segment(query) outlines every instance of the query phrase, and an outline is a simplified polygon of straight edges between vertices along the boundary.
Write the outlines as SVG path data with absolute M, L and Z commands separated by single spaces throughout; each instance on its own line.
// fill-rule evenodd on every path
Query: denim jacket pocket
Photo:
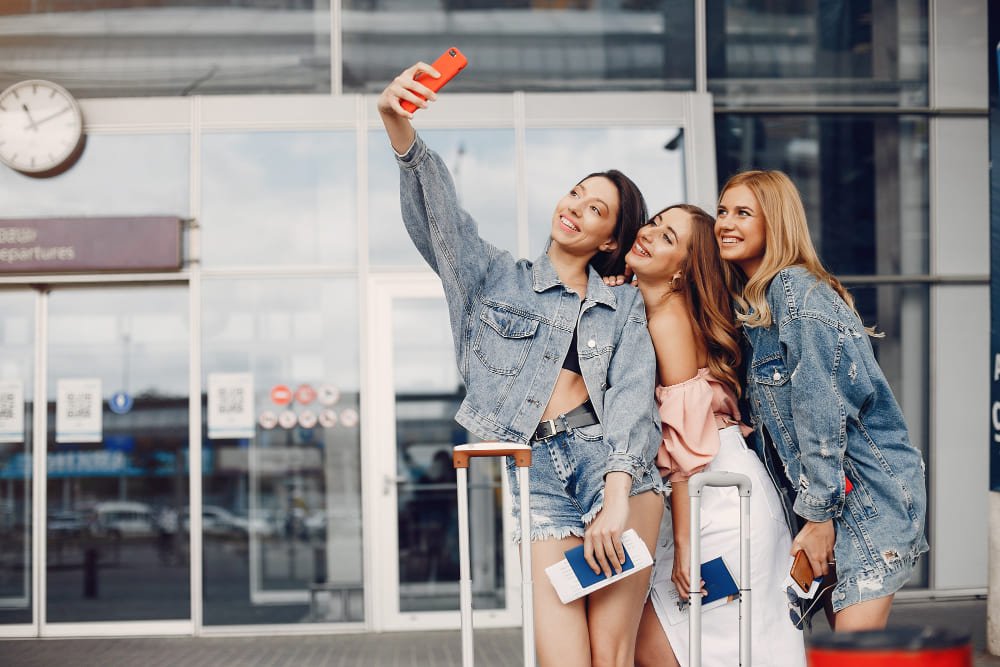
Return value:
M 771 358 L 762 360 L 753 367 L 752 374 L 755 382 L 759 384 L 770 386 L 781 386 L 787 383 L 790 378 L 790 374 L 787 370 L 784 361 L 778 356 Z
M 538 326 L 538 321 L 499 306 L 486 305 L 480 313 L 480 322 L 473 346 L 476 354 L 482 363 L 492 372 L 501 375 L 517 375 L 526 360 L 530 345 Z
M 846 496 L 846 504 L 857 520 L 868 519 L 875 519 L 879 514 L 872 498 L 852 462 L 845 458 L 843 464 L 845 475 L 851 481 L 853 488 Z

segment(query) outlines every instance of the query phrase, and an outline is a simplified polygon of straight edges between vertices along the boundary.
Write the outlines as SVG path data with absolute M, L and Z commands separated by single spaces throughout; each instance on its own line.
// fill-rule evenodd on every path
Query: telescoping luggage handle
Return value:
M 517 468 L 520 489 L 521 529 L 522 613 L 524 667 L 535 667 L 533 620 L 530 533 L 529 472 L 531 462 L 531 447 L 527 445 L 497 442 L 457 445 L 453 451 L 453 465 L 456 470 L 457 483 L 460 562 L 460 604 L 462 655 L 463 667 L 473 667 L 474 659 L 472 628 L 472 596 L 467 493 L 469 459 L 477 457 L 512 457 Z
M 701 564 L 700 525 L 701 495 L 704 487 L 724 487 L 737 486 L 740 498 L 740 557 L 739 580 L 739 663 L 741 667 L 749 667 L 751 652 L 750 623 L 750 497 L 752 486 L 749 477 L 743 474 L 721 471 L 696 473 L 688 481 L 688 494 L 690 499 L 689 627 L 690 667 L 701 667 L 701 597 L 700 574 Z

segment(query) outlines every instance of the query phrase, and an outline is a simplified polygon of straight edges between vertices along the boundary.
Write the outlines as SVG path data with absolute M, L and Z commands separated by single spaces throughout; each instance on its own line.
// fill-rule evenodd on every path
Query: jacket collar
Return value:
M 557 273 L 545 251 L 533 264 L 532 269 L 534 291 L 540 293 L 556 286 L 562 285 Z M 604 304 L 613 309 L 617 308 L 617 300 L 612 289 L 605 284 L 602 278 L 593 268 L 588 266 L 588 282 L 586 299 L 598 303 Z

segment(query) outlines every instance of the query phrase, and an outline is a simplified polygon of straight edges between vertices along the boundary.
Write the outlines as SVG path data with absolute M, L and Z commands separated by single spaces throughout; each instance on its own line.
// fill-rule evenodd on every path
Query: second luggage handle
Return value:
M 484 443 L 467 444 L 455 446 L 453 452 L 453 468 L 468 468 L 470 458 L 479 457 L 489 457 L 508 456 L 513 458 L 517 467 L 531 467 L 531 446 L 510 443 L 488 442 Z
M 531 449 L 529 445 L 499 442 L 486 442 L 460 445 L 453 447 L 453 463 L 457 476 L 460 565 L 460 600 L 462 663 L 464 667 L 471 667 L 474 663 L 472 623 L 471 566 L 469 560 L 468 505 L 467 491 L 469 459 L 479 457 L 496 457 L 503 456 L 513 458 L 520 482 L 521 530 L 522 609 L 522 639 L 525 667 L 535 667 L 533 607 L 533 584 L 531 574 L 529 474 L 531 463 Z
M 689 603 L 689 635 L 690 663 L 692 667 L 701 667 L 701 605 L 700 568 L 701 564 L 700 531 L 700 503 L 703 487 L 737 487 L 740 498 L 740 569 L 739 573 L 740 665 L 746 667 L 750 666 L 751 644 L 749 624 L 742 621 L 750 618 L 750 496 L 752 488 L 751 480 L 744 474 L 722 471 L 699 472 L 689 478 L 688 489 L 691 517 L 690 524 Z

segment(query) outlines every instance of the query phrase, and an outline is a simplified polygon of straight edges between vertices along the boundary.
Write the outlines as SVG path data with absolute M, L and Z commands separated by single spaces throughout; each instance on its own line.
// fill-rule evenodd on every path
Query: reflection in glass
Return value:
M 740 106 L 748 104 L 813 106 L 840 105 L 921 106 L 928 104 L 928 3 L 922 0 L 892 0 L 885 2 L 849 2 L 845 0 L 777 0 L 765 3 L 742 0 L 706 0 L 709 88 L 719 106 Z
M 17 35 L 0 42 L 0 58 L 6 65 L 0 73 L 0 90 L 19 79 L 42 78 L 60 82 L 80 98 L 270 93 L 330 93 L 330 0 L 241 0 L 235 3 L 212 0 L 34 0 L 27 2 L 5 2 L 0 9 L 0 23 L 6 36 Z
M 190 137 L 186 134 L 142 135 L 110 135 L 90 134 L 79 162 L 66 172 L 54 178 L 38 179 L 28 177 L 8 169 L 0 169 L 0 209 L 5 217 L 165 215 L 187 216 L 189 211 Z
M 455 472 L 450 461 L 453 446 L 478 440 L 453 420 L 466 391 L 457 371 L 445 302 L 440 299 L 399 299 L 393 303 L 393 371 L 396 401 L 399 595 L 399 611 L 430 611 L 458 609 L 459 555 Z M 499 459 L 479 459 L 469 468 L 469 505 L 472 587 L 475 609 L 505 608 L 504 561 L 504 538 L 502 526 L 502 485 Z
M 59 289 L 50 294 L 48 365 L 49 424 L 47 474 L 47 622 L 176 619 L 190 619 L 189 543 L 178 518 L 188 505 L 188 309 L 186 289 L 178 287 Z M 91 378 L 100 382 L 100 395 L 84 397 L 79 394 L 61 396 L 69 405 L 58 408 L 79 417 L 99 409 L 101 428 L 96 437 L 67 436 L 65 426 L 57 426 L 57 394 L 60 381 Z
M 34 381 L 34 323 L 35 293 L 27 290 L 0 291 L 0 360 L 0 624 L 32 623 L 32 599 L 31 590 L 32 546 L 31 542 L 32 520 L 32 473 L 31 458 Z
M 925 274 L 929 269 L 928 120 L 920 117 L 716 114 L 717 166 L 720 184 L 737 171 L 752 168 L 784 170 L 800 189 L 815 246 L 828 268 L 838 275 L 860 275 Z
M 343 83 L 345 92 L 379 92 L 398 73 L 418 59 L 431 63 L 449 45 L 458 45 L 470 59 L 470 70 L 449 83 L 449 91 L 482 92 L 576 90 L 689 90 L 694 88 L 694 0 L 616 0 L 597 2 L 593 0 L 417 0 L 405 3 L 384 3 L 373 0 L 343 0 Z
M 203 139 L 203 184 L 202 235 L 205 266 L 333 264 L 353 267 L 356 263 L 356 231 L 355 138 L 352 132 L 256 132 L 237 134 L 206 134 Z
M 590 173 L 617 168 L 631 178 L 642 191 L 651 214 L 671 204 L 685 202 L 684 165 L 684 146 L 682 130 L 674 127 L 642 128 L 608 127 L 569 129 L 529 129 L 526 133 L 526 162 L 531 258 L 540 255 L 550 235 L 554 206 L 572 187 Z
M 358 329 L 355 279 L 317 279 L 284 279 L 206 280 L 203 285 L 203 366 L 206 378 L 215 373 L 251 373 L 254 381 L 254 410 L 258 422 L 254 437 L 247 439 L 204 439 L 204 619 L 210 625 L 364 621 L 361 518 Z
M 517 233 L 516 178 L 513 129 L 499 130 L 421 130 L 421 136 L 433 150 L 442 156 L 452 174 L 461 203 L 478 223 L 480 235 L 492 244 L 517 256 Z M 372 265 L 422 267 L 426 264 L 414 247 L 402 223 L 399 205 L 399 170 L 391 147 L 382 132 L 371 132 L 369 141 L 369 240 Z

